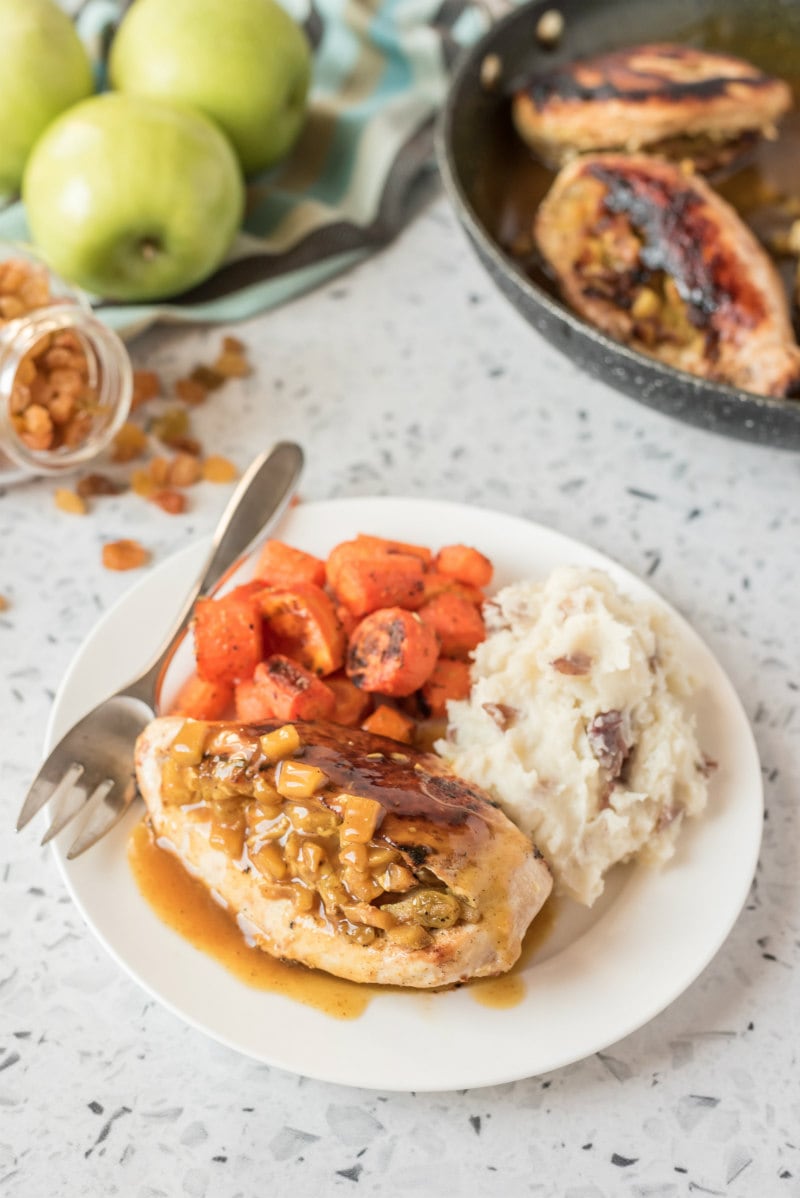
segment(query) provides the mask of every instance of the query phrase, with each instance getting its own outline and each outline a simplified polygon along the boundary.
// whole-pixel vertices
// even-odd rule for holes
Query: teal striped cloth
[[[130,335],[157,321],[235,321],[274,306],[325,281],[387,243],[410,221],[435,186],[432,128],[447,87],[448,72],[459,46],[473,40],[487,20],[468,0],[313,0],[313,8],[292,14],[303,22],[315,47],[313,79],[307,124],[290,157],[274,172],[250,182],[245,223],[223,266],[209,280],[170,303],[124,305],[95,300],[95,307],[107,324]],[[93,53],[102,85],[104,56],[115,26],[126,6],[123,0],[72,0],[79,31]],[[0,239],[27,239],[23,206],[17,202],[0,213]]]

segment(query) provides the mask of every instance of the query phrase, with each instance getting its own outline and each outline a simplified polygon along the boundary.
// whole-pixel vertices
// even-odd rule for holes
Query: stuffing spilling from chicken
[[[554,874],[556,891],[589,906],[603,892],[605,875],[614,864],[635,858],[660,864],[672,856],[684,818],[700,814],[707,802],[707,777],[712,765],[701,752],[689,703],[697,683],[687,669],[672,623],[659,608],[626,598],[603,572],[561,567],[542,583],[524,582],[505,587],[486,608],[489,636],[475,651],[470,699],[449,704],[448,735],[435,747],[456,772],[493,794],[509,817],[539,845]]]
[[[760,135],[774,136],[776,123],[792,104],[790,86],[736,57],[678,44],[654,44],[630,47],[536,73],[515,89],[512,104],[513,120],[521,137],[550,165],[560,165],[579,153],[619,149],[630,153],[644,149],[677,159],[693,158],[700,170],[722,165]]]
[[[770,259],[731,206],[690,169],[647,155],[600,154],[580,157],[561,170],[535,216],[534,235],[540,253],[566,301],[580,315],[611,336],[686,372],[761,395],[780,397],[794,393],[800,378],[800,353],[793,334],[785,291]]]
[[[440,759],[382,737],[331,724],[270,722],[248,725],[164,717],[150,723],[137,741],[137,779],[158,844],[171,852],[231,912],[248,938],[271,954],[359,982],[431,988],[504,972],[517,961],[525,931],[550,893],[552,877],[537,850],[484,793],[453,776]]]

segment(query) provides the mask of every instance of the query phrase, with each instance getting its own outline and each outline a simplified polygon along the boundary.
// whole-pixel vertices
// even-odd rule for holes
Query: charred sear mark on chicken
[[[617,339],[688,372],[763,395],[783,396],[795,390],[800,374],[800,353],[793,337],[785,294],[770,260],[733,209],[698,176],[662,159],[641,155],[586,155],[562,169],[539,210],[534,228],[538,246],[565,299],[586,319]]]
[[[711,317],[725,308],[729,319],[745,328],[753,328],[767,315],[763,296],[731,259],[714,247],[717,230],[689,176],[672,187],[673,180],[634,168],[624,172],[595,163],[588,171],[605,189],[600,220],[603,231],[615,229],[620,236],[634,236],[639,244],[634,265],[618,273],[599,272],[591,291],[633,311],[637,307],[641,333],[647,340],[656,333],[647,317],[655,316],[656,306],[642,284],[648,277],[663,289],[667,279],[671,279],[685,310],[686,319],[693,328],[707,331],[707,349],[712,358],[716,353],[716,333]],[[589,274],[593,267],[591,247],[587,247],[582,260]]]
[[[777,120],[792,106],[790,86],[737,57],[674,44],[651,44],[619,50],[535,74],[516,87],[513,97],[513,117],[519,134],[548,162],[559,165],[577,153],[614,149],[637,150],[645,147],[677,159],[692,158],[701,170],[728,161],[761,133],[771,133]]]

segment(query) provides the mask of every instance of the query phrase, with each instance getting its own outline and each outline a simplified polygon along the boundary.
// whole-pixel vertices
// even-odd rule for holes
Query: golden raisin
[[[185,408],[179,407],[174,407],[169,409],[152,422],[150,430],[157,439],[167,444],[171,443],[176,437],[181,437],[187,434],[189,426],[188,414]]]
[[[157,489],[157,485],[151,476],[149,469],[145,467],[134,469],[131,475],[130,482],[131,488],[134,493],[144,498],[149,498]]]
[[[172,487],[187,487],[193,485],[201,478],[202,468],[197,458],[187,453],[177,453],[169,465],[167,480]]]
[[[75,394],[65,393],[57,393],[49,402],[48,409],[52,420],[55,425],[62,425],[67,423],[71,418],[75,410],[76,402]]]
[[[245,344],[237,338],[230,335],[223,337],[222,348],[222,352],[244,355],[246,348]]]
[[[123,539],[107,543],[102,547],[102,564],[108,569],[120,571],[138,568],[147,563],[150,558],[150,554],[138,541],[127,539]]]
[[[9,601],[6,596],[0,594],[0,612],[8,610],[9,606]]]
[[[208,388],[198,381],[191,378],[181,378],[175,384],[175,393],[181,399],[190,404],[199,404],[205,401],[207,396]]]
[[[133,388],[131,406],[132,410],[157,397],[161,391],[161,384],[157,372],[146,370],[134,370],[133,375]]]
[[[215,370],[210,367],[200,364],[191,371],[189,378],[193,381],[203,386],[206,391],[212,391],[217,389],[223,385],[225,378]]]
[[[65,346],[54,345],[45,351],[41,358],[41,363],[50,370],[63,369],[75,370],[81,377],[87,370],[87,363],[84,355]]]
[[[154,492],[151,497],[151,501],[169,514],[182,514],[186,509],[187,503],[186,496],[177,491],[169,489],[165,489]]]
[[[19,435],[26,445],[35,450],[49,450],[53,444],[53,424],[48,409],[43,405],[36,403],[31,403],[22,414],[22,426]]]
[[[162,487],[167,483],[169,472],[170,463],[164,456],[157,456],[152,458],[148,465],[147,470],[150,480],[156,487]]]
[[[77,493],[66,488],[58,488],[55,492],[54,497],[56,506],[61,510],[70,514],[85,515],[87,511],[87,506],[85,500]]]
[[[85,497],[116,495],[124,490],[124,486],[106,475],[99,473],[93,473],[83,477],[78,483],[76,488],[78,495]]]
[[[236,353],[230,353],[222,352],[213,364],[213,370],[224,378],[245,377],[251,373],[251,367],[243,355]]]
[[[190,454],[198,458],[202,452],[202,446],[200,441],[193,437],[184,435],[170,438],[167,444],[172,449]]]
[[[5,320],[14,320],[25,314],[26,308],[23,302],[17,296],[11,295],[0,297],[0,315]]]
[[[67,447],[74,448],[81,444],[90,434],[93,423],[93,418],[90,411],[84,410],[76,413],[67,425],[63,426],[62,437],[62,444]]]
[[[125,422],[114,438],[111,455],[113,462],[127,462],[142,456],[147,447],[147,436],[143,429],[131,422]]]
[[[234,464],[228,459],[219,455],[209,455],[202,464],[202,476],[204,480],[214,483],[228,483],[238,477],[238,472]]]

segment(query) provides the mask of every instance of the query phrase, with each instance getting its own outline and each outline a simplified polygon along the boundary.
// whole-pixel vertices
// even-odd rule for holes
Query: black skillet
[[[800,110],[800,0],[607,0],[537,0],[513,11],[497,23],[459,62],[436,135],[439,163],[451,201],[481,261],[499,288],[540,333],[580,366],[636,400],[695,426],[740,439],[800,450],[800,400],[772,400],[711,383],[662,364],[608,338],[571,312],[558,298],[555,290],[535,264],[535,256],[520,257],[519,241],[551,179],[514,134],[510,121],[509,85],[533,69],[547,69],[572,59],[645,41],[671,40],[738,53],[767,71],[793,82]],[[800,197],[800,111],[783,124],[777,144],[763,146],[751,162],[715,182],[757,229],[770,221],[769,205],[759,208],[759,199],[777,180]],[[564,31],[556,47],[548,50],[537,42],[536,29],[542,13],[555,7],[564,16]],[[494,88],[481,83],[481,70],[487,55],[497,55],[503,72]]]

